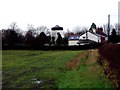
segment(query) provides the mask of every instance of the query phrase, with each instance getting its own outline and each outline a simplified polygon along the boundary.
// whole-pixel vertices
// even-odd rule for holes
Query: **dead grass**
[[[68,70],[72,70],[73,68],[77,68],[79,66],[80,62],[81,59],[85,57],[85,54],[86,53],[82,52],[80,53],[67,63],[67,68]]]
[[[88,87],[90,86],[91,87],[99,87],[97,86],[103,87],[101,86],[106,87],[110,87],[113,85],[109,83],[112,83],[106,80],[109,80],[104,77],[103,67],[102,67],[99,65],[98,65],[97,61],[99,57],[98,51],[97,49],[95,50],[89,50],[82,52],[81,52],[68,62],[67,63],[66,65],[69,73],[71,72],[73,75],[71,76],[70,74],[64,75],[65,76],[69,78],[68,80],[72,78],[73,79],[74,77],[78,78],[78,83],[80,80],[80,84],[83,88],[84,86],[84,85]],[[73,73],[76,73],[75,76]],[[76,74],[79,74],[77,77]],[[64,78],[65,80],[67,79],[65,78]],[[73,72],[74,71],[76,72]],[[77,83],[77,80],[76,81]]]
[[[67,63],[67,68],[68,70],[72,70],[73,68],[77,68],[81,65],[85,64],[86,65],[92,65],[93,67],[90,67],[90,70],[96,71],[93,69],[95,69],[94,66],[92,64],[96,63],[96,61],[98,57],[98,50],[87,50],[89,51],[85,51],[80,53]],[[88,59],[88,60],[87,61],[87,59]],[[82,60],[84,61],[81,61]]]
[[[98,71],[100,68],[100,66],[96,64],[97,61],[99,56],[97,48],[96,50],[91,50],[85,51],[80,53],[67,63],[67,69],[70,70],[74,69],[75,67],[78,71],[79,69],[82,65],[90,66],[89,67],[87,72],[89,76],[94,74],[98,74],[100,72]],[[80,77],[82,74],[81,72]]]

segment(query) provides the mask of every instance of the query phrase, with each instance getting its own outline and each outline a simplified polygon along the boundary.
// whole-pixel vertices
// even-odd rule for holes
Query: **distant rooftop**
[[[79,40],[79,37],[81,36],[77,35],[72,35],[70,36],[69,36],[68,40]]]
[[[51,28],[51,30],[63,30],[63,27],[58,26],[60,25],[55,25],[57,26]]]

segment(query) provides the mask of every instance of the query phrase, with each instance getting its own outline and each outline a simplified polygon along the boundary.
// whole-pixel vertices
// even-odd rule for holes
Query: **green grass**
[[[42,81],[42,84],[47,84],[42,86],[47,87],[57,87],[57,81],[59,77],[60,77],[62,73],[64,73],[66,69],[66,65],[65,64],[76,55],[81,51],[23,51],[7,50],[9,51],[4,51],[2,52],[3,58],[2,57],[3,65],[3,85],[6,87],[12,88],[17,87],[30,88],[39,87],[39,85],[36,86],[33,79],[37,79]],[[42,87],[41,85],[40,87]],[[50,84],[51,83],[53,84]]]
[[[85,51],[44,51],[26,50],[6,50],[2,52],[2,60],[3,78],[2,76],[3,82],[3,89],[4,87],[11,88],[51,88],[87,88],[91,87],[92,88],[105,88],[109,87],[110,88],[114,86],[108,81],[107,80],[103,74],[103,69],[95,63],[91,64],[92,65],[87,64],[87,60],[89,60],[89,56],[85,56],[87,57],[81,59],[82,64],[80,64],[79,69],[76,69],[76,68],[70,71],[66,69],[66,64],[77,55],[82,52],[87,52]],[[89,69],[90,67],[94,67],[93,66],[99,71],[95,72],[91,72]]]
[[[59,88],[114,88],[113,84],[107,79],[105,77],[103,73],[103,68],[96,63],[98,62],[91,63],[93,64],[89,64],[86,62],[90,60],[88,59],[90,58],[86,59],[86,56],[85,58],[81,58],[80,62],[79,69],[75,68],[74,69],[70,71],[66,71],[60,79],[59,77],[60,81],[59,84]]]

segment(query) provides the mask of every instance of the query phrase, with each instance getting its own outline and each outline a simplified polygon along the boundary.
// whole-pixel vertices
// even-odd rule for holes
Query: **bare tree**
[[[87,27],[83,27],[82,26],[81,31],[84,32],[88,31],[88,28]]]
[[[50,29],[47,28],[47,26],[41,26],[36,28],[36,33],[39,34],[42,32],[43,32],[47,35],[50,36]]]
[[[18,26],[16,22],[12,22],[8,27],[9,30],[14,31],[19,34],[20,32],[21,34],[21,30]]]
[[[118,34],[120,37],[120,24],[118,24]]]
[[[73,28],[72,32],[75,34],[79,33],[81,30],[81,26],[77,26]]]
[[[28,24],[27,28],[29,32],[31,32],[33,36],[34,36],[38,35],[36,34],[36,30],[32,24]]]
[[[119,36],[120,34],[120,24],[116,23],[115,26],[116,31]]]
[[[35,30],[34,25],[30,24],[28,24],[27,29],[31,31]]]
[[[67,28],[67,33],[71,33],[72,32],[68,29]]]
[[[103,27],[103,32],[108,35],[108,24],[104,24]],[[110,29],[109,34],[111,34],[112,30],[114,27],[113,25],[110,25]]]
[[[16,23],[17,22],[12,22],[8,28],[12,30],[16,30],[18,27]]]
[[[88,29],[86,27],[82,27],[78,26],[76,27],[74,27],[73,32],[74,30],[74,34],[79,34],[79,35],[87,31]]]
[[[104,24],[103,27],[103,31],[106,35],[107,34],[108,24]]]

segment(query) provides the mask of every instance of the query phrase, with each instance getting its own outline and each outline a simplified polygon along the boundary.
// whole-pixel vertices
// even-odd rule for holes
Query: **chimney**
[[[108,31],[107,34],[108,32],[108,36],[109,38],[110,26],[110,13],[108,16]]]

